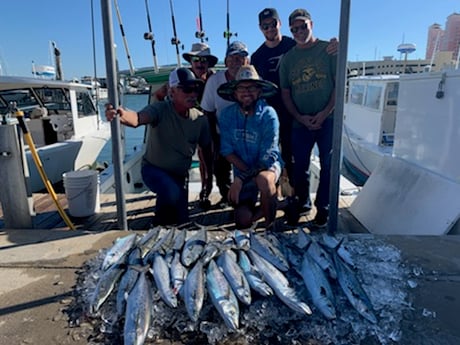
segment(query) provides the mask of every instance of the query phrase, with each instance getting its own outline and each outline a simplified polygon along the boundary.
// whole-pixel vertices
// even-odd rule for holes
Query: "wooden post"
[[[32,217],[29,209],[28,196],[21,159],[22,154],[19,148],[18,136],[15,124],[2,124],[0,127],[0,174],[1,178],[0,189],[0,201],[2,205],[5,228],[10,229],[33,229]]]

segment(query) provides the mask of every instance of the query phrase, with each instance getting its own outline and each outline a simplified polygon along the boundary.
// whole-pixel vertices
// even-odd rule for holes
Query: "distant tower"
[[[444,30],[442,29],[440,24],[435,23],[430,26],[428,30],[428,34],[425,59],[430,60],[436,53],[439,50],[440,46],[440,42],[441,42],[443,38]]]
[[[440,49],[442,51],[453,51],[453,60],[457,59],[459,49],[460,41],[460,13],[453,13],[447,17],[446,25],[443,40],[442,38]]]
[[[399,52],[403,54],[404,54],[404,58],[403,73],[406,73],[407,55],[415,51],[416,49],[416,48],[415,44],[409,43],[403,43],[399,45],[398,44],[397,51]]]

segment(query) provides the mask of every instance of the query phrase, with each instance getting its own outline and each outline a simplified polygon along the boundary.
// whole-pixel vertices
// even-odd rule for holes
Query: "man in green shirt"
[[[318,228],[325,227],[328,219],[330,175],[332,148],[333,120],[333,114],[335,103],[336,56],[328,54],[326,50],[328,42],[316,38],[313,34],[313,22],[309,13],[304,9],[295,9],[289,17],[289,27],[297,44],[283,56],[280,65],[280,83],[283,102],[293,118],[292,137],[292,147],[294,160],[293,175],[293,183],[295,195],[298,199],[299,206],[297,212],[300,213],[303,207],[308,208],[310,200],[310,190],[309,176],[310,156],[315,143],[318,148],[321,168],[320,179],[315,201],[317,212],[312,225]],[[299,214],[291,218],[291,223],[297,223]]]

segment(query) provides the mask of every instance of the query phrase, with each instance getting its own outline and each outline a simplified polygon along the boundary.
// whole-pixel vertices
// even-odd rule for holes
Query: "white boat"
[[[344,106],[343,149],[343,162],[348,170],[353,174],[355,180],[363,184],[381,160],[383,156],[392,154],[393,149],[399,82],[399,75],[381,75],[377,76],[366,76],[350,78],[348,88],[347,100]]]
[[[108,90],[105,86],[104,88],[99,81],[92,77],[84,77],[82,78],[81,79],[81,83],[88,85],[90,85],[92,89],[91,92],[95,101],[107,100],[108,98]]]
[[[94,163],[102,149],[110,137],[110,127],[108,123],[101,120],[91,94],[91,86],[79,83],[32,78],[0,76],[0,114],[6,116],[10,111],[9,106],[11,102],[16,102],[18,108],[23,111],[29,129],[46,174],[51,183],[56,183],[62,180],[62,173],[77,170]],[[37,192],[45,188],[29,150],[26,150],[27,164],[29,171],[29,184],[31,192]]]
[[[398,83],[398,79],[382,78],[380,84],[364,78],[355,81],[350,80],[350,91],[349,100],[353,97],[353,87],[357,88],[364,83],[368,92],[362,92],[363,102],[374,100],[376,105],[375,111],[363,110],[352,115],[349,101],[346,116],[347,136],[344,140],[344,157],[349,162],[353,162],[352,154],[361,153],[360,159],[372,173],[350,207],[351,212],[370,232],[382,234],[437,235],[460,232],[460,160],[457,155],[460,141],[460,70],[446,70],[439,72],[400,75],[398,87],[387,87],[393,83]],[[346,143],[354,143],[353,152],[345,152]],[[397,89],[397,106],[389,95],[395,94]],[[383,146],[386,134],[389,144]],[[381,90],[374,86],[381,84]]]

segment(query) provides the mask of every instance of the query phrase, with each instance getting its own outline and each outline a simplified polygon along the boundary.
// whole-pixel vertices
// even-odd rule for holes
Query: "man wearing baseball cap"
[[[145,184],[156,194],[155,219],[155,225],[183,224],[189,221],[188,206],[188,172],[191,166],[193,156],[198,144],[202,149],[207,167],[211,168],[212,164],[211,138],[207,119],[203,115],[196,107],[198,96],[203,86],[203,81],[195,76],[189,68],[177,68],[169,74],[169,95],[168,99],[150,104],[138,112],[122,108],[114,109],[110,104],[106,109],[106,117],[110,121],[118,115],[120,122],[128,127],[137,127],[141,125],[149,125],[149,129],[141,173]],[[208,170],[208,178],[203,185],[210,190],[212,186],[212,171]]]
[[[311,224],[315,228],[322,228],[327,225],[328,217],[333,123],[335,101],[336,57],[327,53],[328,42],[320,40],[313,35],[313,23],[310,13],[304,9],[296,9],[289,15],[289,26],[296,45],[283,56],[280,65],[280,82],[282,98],[287,109],[293,118],[292,135],[294,165],[293,166],[293,182],[295,194],[299,204],[296,216],[291,216],[291,223],[297,223],[300,207],[310,200],[309,175],[310,158],[313,147],[316,143],[318,147],[321,168],[319,184],[315,199],[316,213],[315,217]]]
[[[221,200],[217,203],[222,208],[228,206],[228,194],[231,183],[231,165],[220,153],[220,132],[218,126],[218,119],[223,109],[234,103],[219,96],[217,92],[219,86],[235,79],[236,74],[241,66],[249,64],[249,54],[247,46],[242,42],[238,41],[234,41],[227,47],[225,61],[226,69],[218,71],[207,80],[201,102],[201,107],[208,118],[210,124],[210,128],[213,140],[214,158],[213,172],[216,178],[216,184],[221,195]]]
[[[284,54],[296,45],[295,39],[281,34],[281,21],[278,13],[275,8],[265,8],[258,14],[259,28],[264,36],[265,40],[251,56],[250,61],[252,65],[256,68],[260,76],[264,79],[273,82],[279,87],[280,83],[279,78],[279,67],[280,61]],[[285,170],[280,181],[285,185],[289,185],[287,181],[293,182],[293,164],[291,142],[291,130],[293,118],[286,109],[283,103],[280,91],[266,100],[276,111],[278,115],[280,124],[280,140],[281,152],[285,165]],[[330,42],[327,48],[328,53],[333,55],[337,54],[338,42],[334,37]],[[311,207],[311,203],[307,201],[303,208],[303,212],[308,212]]]

